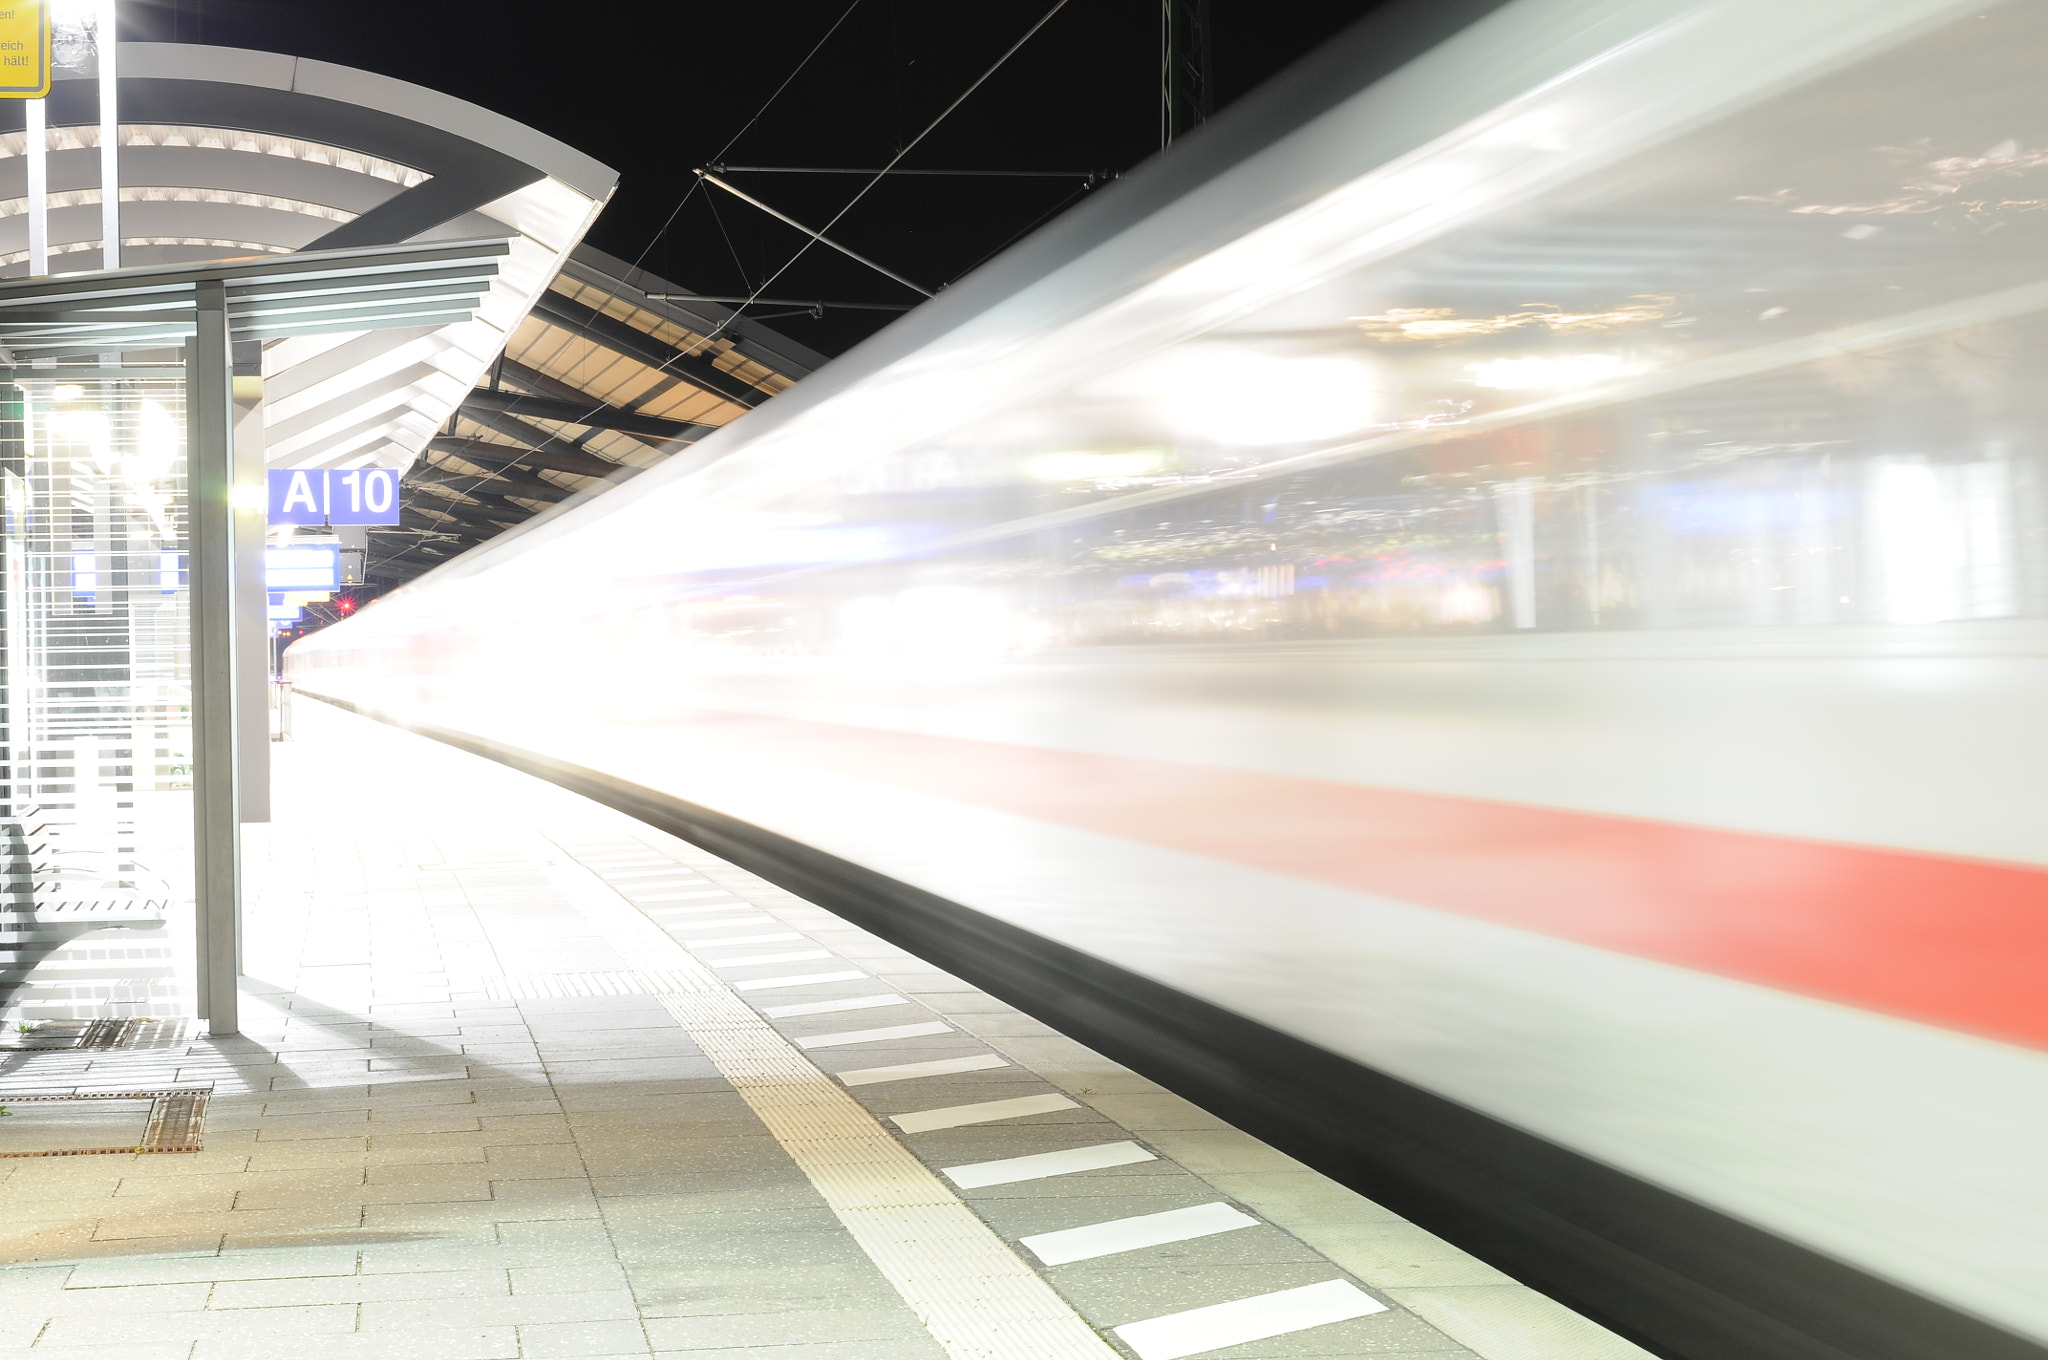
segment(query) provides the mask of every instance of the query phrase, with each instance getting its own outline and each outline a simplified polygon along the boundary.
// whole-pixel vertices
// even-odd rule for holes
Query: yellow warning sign
[[[0,0],[0,99],[34,99],[46,97],[50,91],[52,43],[49,0]]]

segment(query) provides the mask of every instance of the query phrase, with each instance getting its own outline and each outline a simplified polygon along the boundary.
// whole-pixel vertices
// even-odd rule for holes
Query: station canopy
[[[265,455],[272,468],[406,468],[403,524],[371,535],[371,580],[402,582],[556,503],[660,461],[817,367],[819,356],[713,304],[647,298],[685,291],[580,244],[616,184],[616,173],[588,156],[508,118],[437,92],[375,74],[289,56],[198,45],[122,43],[120,58],[121,264],[150,269],[233,259],[441,242],[459,252],[485,240],[503,243],[484,272],[451,257],[446,277],[420,278],[414,297],[386,297],[384,310],[357,329],[340,313],[314,328],[300,315],[283,339],[250,324],[236,330],[236,373],[262,378]],[[96,72],[61,69],[47,105],[50,267],[61,275],[102,266]],[[28,267],[26,132],[19,102],[0,103],[0,280],[25,278]],[[14,361],[90,348],[95,319],[67,304]],[[134,328],[101,344],[142,345],[148,332]]]

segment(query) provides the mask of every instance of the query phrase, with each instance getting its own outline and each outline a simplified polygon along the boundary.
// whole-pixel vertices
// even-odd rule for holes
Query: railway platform
[[[11,1050],[0,1056],[0,1101],[25,1114],[1,1151],[34,1151],[38,1100],[96,1094],[111,1112],[186,1092],[188,1150],[0,1157],[0,1353],[46,1360],[207,1360],[317,1353],[328,1360],[674,1356],[703,1360],[1007,1360],[1336,1357],[1626,1360],[1646,1353],[1017,1010],[750,874],[577,795],[431,741],[306,701],[276,763],[275,822],[248,829],[243,1034],[218,1040],[162,1020],[126,1046]]]

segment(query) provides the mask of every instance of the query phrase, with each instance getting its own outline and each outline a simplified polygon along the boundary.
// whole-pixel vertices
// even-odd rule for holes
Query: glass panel
[[[179,380],[52,377],[0,390],[0,507],[4,507],[4,572],[6,747],[0,828],[5,836],[4,937],[0,937],[0,1004],[18,1019],[191,1013],[192,814],[183,384]]]

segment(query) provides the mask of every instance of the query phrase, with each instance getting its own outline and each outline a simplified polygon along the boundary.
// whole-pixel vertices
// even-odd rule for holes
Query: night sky
[[[1050,8],[1051,0],[863,0],[754,127],[747,122],[849,3],[549,3],[515,0],[121,0],[124,38],[198,42],[282,52],[368,69],[441,90],[528,123],[618,168],[622,184],[589,240],[699,293],[745,293],[788,260],[803,238],[741,202],[700,187],[678,211],[696,168],[721,156],[727,164],[880,167]],[[925,168],[1125,171],[1158,149],[1158,0],[1073,0],[902,164]],[[1081,180],[890,178],[864,199],[831,234],[928,289],[947,284],[1082,192]],[[1217,105],[1221,108],[1374,7],[1377,0],[1212,0]],[[888,302],[916,300],[902,287],[816,247],[772,288],[773,297]],[[866,181],[852,176],[732,175],[735,183],[800,220],[821,227]],[[774,320],[791,337],[836,353],[887,321],[887,313],[839,312]]]

